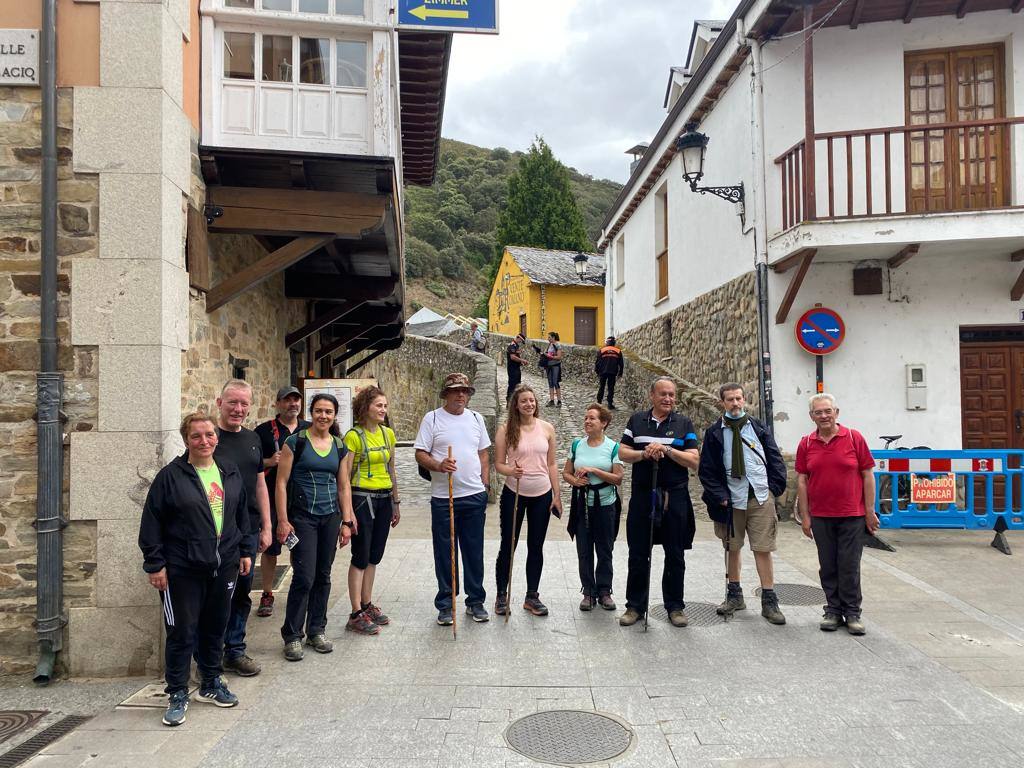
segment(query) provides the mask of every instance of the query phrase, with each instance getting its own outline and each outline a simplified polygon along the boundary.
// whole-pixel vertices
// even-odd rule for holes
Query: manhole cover
[[[0,744],[30,726],[42,718],[47,712],[46,711],[0,710]]]
[[[812,585],[782,583],[776,584],[774,588],[779,600],[780,604],[791,605],[823,605],[825,601],[825,594],[821,588]],[[762,594],[759,586],[755,591],[756,596]]]
[[[608,716],[589,711],[553,710],[529,715],[513,722],[505,732],[505,738],[510,747],[517,752],[532,759],[548,763],[568,765],[601,762],[616,758],[627,750],[632,740],[632,731],[618,721]]]
[[[708,603],[688,602],[685,607],[685,612],[689,620],[689,627],[706,627],[724,623],[726,619],[716,613],[717,605]],[[650,618],[668,621],[668,613],[663,603],[650,608]]]

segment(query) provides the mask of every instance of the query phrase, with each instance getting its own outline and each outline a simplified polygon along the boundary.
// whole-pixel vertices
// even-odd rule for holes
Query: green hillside
[[[421,305],[461,314],[469,314],[489,290],[489,271],[496,258],[495,232],[499,215],[506,198],[508,177],[515,171],[523,154],[502,148],[488,149],[443,138],[435,183],[431,188],[409,187],[405,190],[407,309],[414,309]],[[572,188],[591,243],[596,241],[603,218],[622,185],[608,180],[598,180],[569,168]]]

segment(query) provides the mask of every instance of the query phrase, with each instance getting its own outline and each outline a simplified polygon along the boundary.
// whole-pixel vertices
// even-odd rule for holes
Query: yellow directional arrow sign
[[[429,18],[442,18],[465,19],[469,18],[469,10],[445,10],[428,8],[424,5],[409,11],[410,14],[422,20]]]

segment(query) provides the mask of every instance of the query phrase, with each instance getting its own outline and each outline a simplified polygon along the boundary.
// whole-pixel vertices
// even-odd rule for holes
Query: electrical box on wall
[[[926,366],[922,364],[906,364],[906,386],[907,410],[925,410],[927,406],[927,379]]]

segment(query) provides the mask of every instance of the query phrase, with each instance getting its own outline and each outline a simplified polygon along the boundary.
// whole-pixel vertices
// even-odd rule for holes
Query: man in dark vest
[[[601,378],[596,402],[600,403],[603,398],[606,385],[608,394],[608,406],[610,410],[615,410],[614,401],[614,392],[616,379],[622,376],[624,369],[624,362],[622,352],[616,345],[616,340],[614,336],[608,336],[605,344],[598,352],[595,363],[595,373]]]
[[[521,382],[522,374],[522,365],[527,362],[523,357],[523,346],[525,343],[525,338],[522,333],[518,333],[511,343],[507,345],[505,352],[508,378],[508,384],[506,396],[506,402],[510,398],[512,393],[516,386]]]

